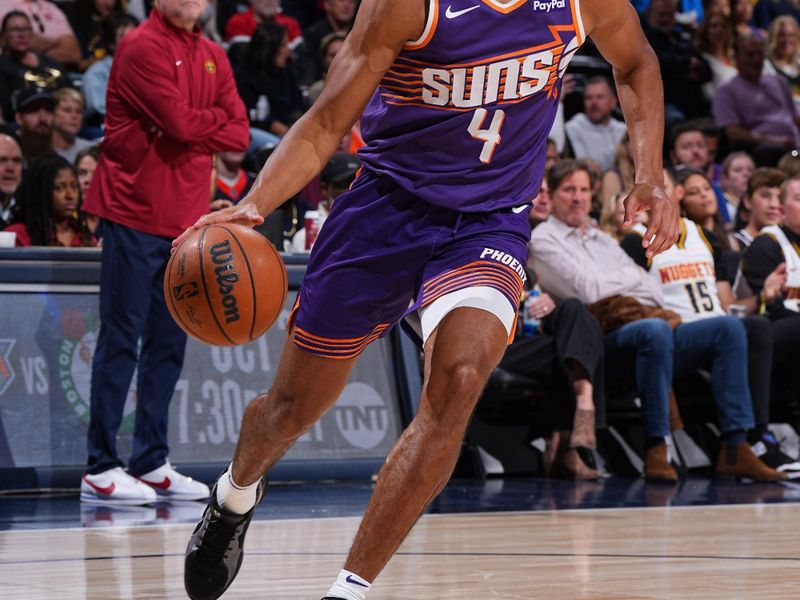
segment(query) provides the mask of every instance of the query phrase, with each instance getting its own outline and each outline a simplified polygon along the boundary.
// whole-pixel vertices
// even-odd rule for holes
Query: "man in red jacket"
[[[97,169],[83,209],[102,218],[103,249],[100,300],[101,325],[94,357],[91,387],[91,417],[88,434],[88,466],[81,485],[82,502],[141,504],[156,501],[156,495],[190,499],[207,497],[208,487],[185,477],[172,468],[168,459],[167,426],[169,404],[182,367],[186,338],[168,313],[163,296],[163,277],[172,239],[208,210],[212,153],[247,149],[249,133],[245,108],[236,91],[229,61],[221,48],[202,37],[195,23],[206,7],[206,0],[157,0],[149,20],[127,36],[116,53],[107,90],[106,135]],[[136,421],[132,454],[126,474],[116,449],[116,439],[133,373],[138,366]]]

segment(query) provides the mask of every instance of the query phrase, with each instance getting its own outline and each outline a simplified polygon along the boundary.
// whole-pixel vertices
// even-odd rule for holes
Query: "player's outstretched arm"
[[[603,55],[612,65],[620,102],[629,132],[636,171],[634,188],[625,200],[625,221],[631,223],[636,212],[647,209],[650,213],[649,226],[642,242],[649,258],[671,246],[677,241],[679,230],[679,207],[667,197],[663,190],[662,152],[664,124],[663,88],[657,58],[645,37],[636,12],[629,0],[584,0],[581,4],[585,29]]]
[[[419,38],[425,26],[425,2],[421,0],[363,0],[352,31],[329,69],[324,90],[315,104],[287,133],[261,171],[248,195],[236,206],[203,216],[190,230],[208,224],[222,222],[235,222],[253,226],[263,221],[263,216],[268,214],[298,192],[325,166],[341,140],[359,118],[386,71],[392,64],[405,43]],[[174,248],[187,236],[188,230],[173,242]]]

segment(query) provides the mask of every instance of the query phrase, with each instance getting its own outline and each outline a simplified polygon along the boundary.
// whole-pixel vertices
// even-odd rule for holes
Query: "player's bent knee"
[[[488,375],[476,362],[458,362],[448,367],[440,369],[437,374],[432,375],[427,391],[427,395],[430,401],[435,403],[440,407],[441,413],[447,414],[447,418],[469,417],[486,382]]]

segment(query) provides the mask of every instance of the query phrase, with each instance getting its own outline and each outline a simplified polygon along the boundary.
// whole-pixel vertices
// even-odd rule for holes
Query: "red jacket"
[[[231,16],[226,25],[225,32],[225,40],[229,41],[233,38],[238,36],[251,37],[257,26],[256,18],[252,9],[248,9],[247,11]],[[289,16],[281,14],[276,14],[273,18],[275,23],[284,27],[287,31],[290,43],[297,39],[302,35],[302,31],[298,21]]]
[[[209,210],[212,161],[212,153],[228,150],[246,150],[249,140],[248,121],[244,105],[237,93],[228,57],[219,46],[201,37],[197,30],[191,33],[175,28],[154,8],[150,18],[122,41],[113,61],[108,87],[105,132],[100,159],[83,207],[84,211],[140,231],[169,238],[175,237]]]

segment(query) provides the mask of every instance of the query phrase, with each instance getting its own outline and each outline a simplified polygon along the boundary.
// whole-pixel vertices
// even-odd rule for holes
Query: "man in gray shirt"
[[[723,317],[678,325],[674,334],[670,325],[662,318],[645,318],[630,322],[608,332],[605,339],[606,363],[610,378],[635,380],[642,402],[647,440],[645,478],[660,480],[674,480],[677,476],[668,461],[665,439],[669,432],[669,394],[673,373],[690,372],[708,363],[714,377],[714,397],[718,407],[722,441],[717,466],[717,474],[767,481],[784,479],[785,475],[768,467],[755,457],[746,441],[746,432],[754,427],[751,398],[747,384],[747,346],[745,329],[738,319]],[[592,227],[589,218],[592,183],[591,171],[583,161],[568,160],[557,163],[549,172],[548,181],[552,197],[552,215],[534,230],[531,243],[532,264],[541,287],[557,298],[575,297],[588,304],[617,295],[633,298],[644,306],[659,307],[663,305],[661,286],[633,261],[610,236]]]
[[[616,94],[610,82],[604,76],[595,76],[587,82],[584,92],[584,112],[577,114],[565,124],[566,135],[572,153],[576,158],[589,159],[596,161],[604,173],[613,166],[617,146],[626,134],[626,127],[624,123],[614,118],[612,114],[617,105]]]

